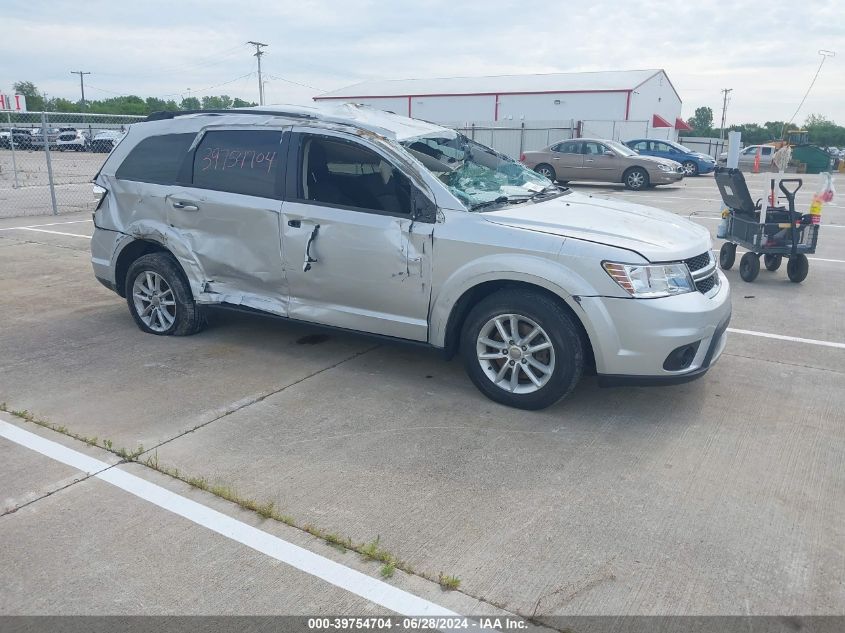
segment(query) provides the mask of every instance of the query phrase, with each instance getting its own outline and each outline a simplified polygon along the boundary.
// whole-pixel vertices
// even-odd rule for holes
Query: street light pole
[[[80,79],[81,97],[81,107],[84,111],[85,107],[84,79],[84,75],[92,74],[91,72],[83,71],[71,71],[71,74],[78,74]]]
[[[247,44],[255,46],[256,50],[254,55],[257,59],[257,69],[259,89],[259,105],[264,105],[264,86],[262,80],[261,58],[264,53],[260,48],[268,46],[268,44],[252,41],[247,42]]]

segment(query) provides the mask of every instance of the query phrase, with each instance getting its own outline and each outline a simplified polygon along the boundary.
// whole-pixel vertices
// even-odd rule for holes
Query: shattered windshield
[[[495,205],[523,202],[539,198],[546,199],[553,195],[560,195],[564,192],[554,185],[551,181],[507,157],[460,134],[450,138],[419,137],[402,142],[408,151],[449,188],[451,192],[471,210],[477,210]]]

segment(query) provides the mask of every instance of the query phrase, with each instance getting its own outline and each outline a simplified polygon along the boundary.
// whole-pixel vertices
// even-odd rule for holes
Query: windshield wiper
[[[500,204],[504,204],[509,202],[509,198],[506,196],[501,196],[493,200],[478,203],[474,204],[470,207],[470,210],[473,211],[483,208]]]

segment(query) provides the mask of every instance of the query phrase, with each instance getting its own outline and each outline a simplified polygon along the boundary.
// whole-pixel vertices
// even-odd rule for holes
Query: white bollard
[[[728,140],[729,144],[728,149],[728,155],[726,165],[730,168],[736,168],[738,164],[741,140],[741,133],[736,131],[730,131],[728,134]]]

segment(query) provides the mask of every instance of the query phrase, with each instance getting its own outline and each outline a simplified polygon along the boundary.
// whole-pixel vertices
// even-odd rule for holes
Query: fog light
[[[701,341],[697,342],[685,345],[677,348],[670,353],[664,361],[663,368],[668,371],[676,371],[688,368],[692,363],[695,357]]]

